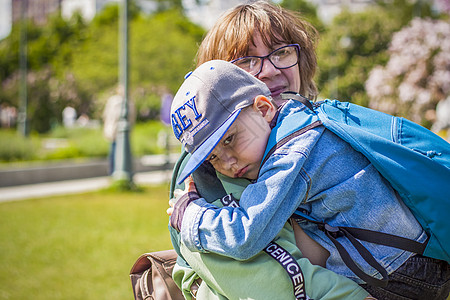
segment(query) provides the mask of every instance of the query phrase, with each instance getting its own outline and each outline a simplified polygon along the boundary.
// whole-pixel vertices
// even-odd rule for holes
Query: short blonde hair
[[[315,51],[318,34],[317,30],[308,22],[300,18],[298,13],[284,9],[280,6],[263,1],[259,1],[249,4],[238,5],[224,13],[210,30],[205,37],[199,48],[197,55],[197,66],[209,60],[218,59],[229,61],[247,55],[250,43],[254,43],[253,38],[256,31],[260,33],[264,43],[268,48],[273,49],[273,45],[285,43],[286,44],[299,44],[301,48],[300,53],[299,70],[301,83],[300,91],[296,91],[312,99],[316,98],[318,93],[317,88],[313,80],[317,66],[317,60]]]

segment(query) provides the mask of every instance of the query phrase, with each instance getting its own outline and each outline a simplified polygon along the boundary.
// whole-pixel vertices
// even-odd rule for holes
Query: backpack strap
[[[300,129],[289,134],[273,145],[270,149],[266,149],[266,153],[264,154],[264,158],[260,166],[264,165],[268,158],[279,148],[288,142],[292,139],[298,136],[311,129],[319,126],[322,125],[322,121],[316,121]]]
[[[323,231],[336,247],[340,255],[344,262],[355,274],[368,283],[375,286],[386,286],[388,278],[387,272],[375,259],[372,255],[357,239],[369,242],[392,247],[419,254],[423,254],[427,245],[428,240],[423,243],[397,236],[380,232],[357,228],[340,226],[336,227],[331,226],[323,222],[318,221],[297,209],[293,216],[295,218],[308,221],[317,224],[318,228]],[[282,124],[280,128],[276,128],[278,140],[269,145],[273,145],[265,155],[262,166],[267,159],[277,148],[286,143],[293,138],[298,136],[310,129],[322,124],[323,120],[323,114],[320,109],[316,110],[323,102],[313,104],[303,96],[299,94],[291,92],[282,93],[282,99],[292,99],[300,102],[306,106],[311,112],[305,112],[305,116],[301,118],[288,118],[282,123],[290,123],[287,125]],[[358,267],[347,251],[338,240],[338,237],[346,237],[352,244],[365,261],[374,268],[381,274],[382,280],[371,276]],[[296,128],[295,130],[287,131],[286,127]],[[296,127],[296,123],[303,123]],[[303,120],[309,118],[307,121]]]
[[[304,96],[298,93],[292,92],[293,91],[282,92],[281,96],[283,100],[295,100],[300,102],[306,106],[310,111],[315,112],[315,111],[311,102],[311,101]]]
[[[322,123],[317,115],[316,111],[314,109],[314,105],[305,97],[299,94],[291,92],[282,93],[283,99],[290,99],[297,100],[303,104],[308,108],[285,117],[282,122],[277,123],[270,133],[265,152],[262,160],[261,167],[263,165],[274,151],[292,139],[315,127],[322,125]]]
[[[305,220],[317,224],[318,228],[325,233],[328,238],[333,242],[345,264],[352,271],[360,278],[369,284],[374,286],[385,287],[388,282],[388,272],[377,262],[373,256],[358,240],[369,242],[396,248],[415,253],[422,254],[426,247],[428,240],[423,243],[420,243],[413,240],[390,234],[358,228],[341,226],[334,227],[320,221],[314,219],[300,210],[295,210],[293,217],[296,220]],[[347,251],[339,241],[338,237],[346,237],[352,244],[364,260],[381,274],[382,279],[375,278],[366,273],[356,264]]]

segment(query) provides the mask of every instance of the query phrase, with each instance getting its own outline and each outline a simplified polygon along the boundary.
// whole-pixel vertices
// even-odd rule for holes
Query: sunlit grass
[[[142,192],[117,193],[106,191],[5,203],[0,203],[0,299],[133,299],[130,281],[128,275],[132,265],[137,257],[142,253],[172,248],[167,227],[168,218],[165,212],[168,202],[168,186],[162,185],[155,187],[145,187]]]

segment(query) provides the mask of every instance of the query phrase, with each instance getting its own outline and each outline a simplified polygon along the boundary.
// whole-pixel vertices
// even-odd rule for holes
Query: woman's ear
[[[275,115],[277,110],[275,106],[270,99],[269,100],[266,96],[260,95],[255,98],[253,105],[253,109],[257,112],[259,112],[268,123],[270,123]]]

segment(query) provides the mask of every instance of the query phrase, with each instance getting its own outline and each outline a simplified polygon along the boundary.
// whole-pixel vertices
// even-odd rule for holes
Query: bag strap
[[[276,260],[285,270],[289,276],[291,280],[294,290],[294,295],[296,299],[309,299],[305,292],[304,280],[304,276],[300,267],[294,257],[286,250],[283,247],[272,241],[262,250]]]
[[[334,227],[320,221],[318,221],[298,209],[294,214],[293,218],[299,220],[305,220],[317,224],[318,228],[325,233],[328,238],[333,242],[345,264],[359,277],[369,284],[376,286],[385,287],[388,281],[388,273],[376,260],[373,256],[358,240],[369,242],[396,248],[415,253],[422,254],[426,248],[427,242],[421,243],[413,240],[390,234],[365,229],[341,226]],[[338,240],[339,237],[346,237],[352,244],[364,260],[381,274],[382,279],[376,278],[366,273],[356,264],[342,244]]]
[[[316,121],[312,123],[288,135],[283,138],[274,145],[270,149],[265,155],[263,161],[261,162],[261,166],[265,164],[265,163],[274,152],[279,148],[288,142],[292,139],[300,135],[309,130],[319,126],[322,125],[322,121]]]
[[[307,109],[302,110],[299,115],[295,114],[283,119],[283,122],[278,122],[272,129],[262,161],[261,166],[263,165],[274,151],[295,137],[309,130],[322,125],[322,124],[314,108],[320,106],[321,102],[312,103],[305,97],[297,93],[291,92],[285,92],[281,94],[284,100],[292,99],[300,102],[305,105]]]
[[[290,91],[286,91],[281,94],[282,99],[285,100],[295,100],[300,102],[306,106],[307,108],[313,112],[315,112],[315,111],[311,102],[311,101],[304,96],[298,93]]]
[[[378,244],[397,248],[414,253],[423,254],[429,239],[423,243],[393,235],[364,229],[348,227],[333,227],[323,222],[318,221],[305,214],[301,211],[297,210],[292,217],[312,222],[317,224],[319,229],[323,231],[336,247],[345,264],[358,276],[365,281],[370,284],[383,287],[387,285],[387,281],[388,275],[386,270],[377,262],[373,256],[357,239]],[[377,270],[382,276],[381,280],[366,273],[361,269],[357,265],[348,253],[346,249],[340,244],[336,237],[346,236],[348,239],[366,262]],[[283,138],[273,146],[265,157],[263,164],[279,144],[287,143],[291,139],[314,127],[322,124],[321,118],[307,126],[293,132]],[[320,106],[321,102],[312,104],[306,97],[294,92],[286,92],[282,94],[282,99],[288,100],[292,99],[300,102],[306,106],[312,112],[316,114],[314,107]]]
[[[169,198],[173,198],[174,196],[174,192],[176,185],[176,181],[180,171],[180,167],[181,169],[187,161],[186,157],[190,154],[186,151],[183,151],[180,157],[176,163],[173,169],[171,182],[170,185],[170,191]]]
[[[285,270],[290,278],[293,286],[294,294],[295,298],[299,300],[308,300],[309,298],[306,294],[305,290],[304,277],[301,268],[298,264],[294,257],[286,250],[283,247],[272,241],[262,250],[278,262]],[[239,207],[239,201],[230,194],[225,196],[221,198],[221,201],[224,206]]]

